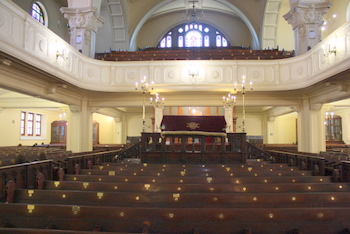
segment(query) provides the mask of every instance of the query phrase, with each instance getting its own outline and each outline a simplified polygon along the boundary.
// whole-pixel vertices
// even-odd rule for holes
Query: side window
[[[20,122],[20,135],[26,137],[30,137],[41,136],[42,134],[42,126],[43,118],[42,114],[33,113],[29,112],[22,111],[21,113]]]
[[[25,133],[26,123],[26,112],[21,112],[20,127],[20,132],[21,136],[24,136],[26,132]]]

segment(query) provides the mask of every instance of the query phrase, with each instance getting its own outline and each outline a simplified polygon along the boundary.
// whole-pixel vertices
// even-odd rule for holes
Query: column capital
[[[77,105],[69,105],[69,107],[70,111],[74,113],[78,113],[81,112],[81,106]]]
[[[65,18],[69,21],[69,26],[71,30],[74,29],[78,29],[82,28],[91,30],[96,33],[98,28],[102,26],[106,19],[97,13],[98,9],[98,8],[90,6],[91,7],[77,8],[72,8],[64,7],[60,8],[61,13],[63,13]]]
[[[320,111],[322,109],[323,105],[322,103],[313,103],[315,104],[311,104],[310,107],[310,111]]]
[[[300,2],[295,2],[291,4],[291,9],[287,14],[283,16],[293,28],[294,29],[301,26],[305,24],[317,24],[320,28],[323,24],[323,16],[327,13],[328,9],[332,6],[332,2],[328,1],[329,2],[302,2],[298,1]]]

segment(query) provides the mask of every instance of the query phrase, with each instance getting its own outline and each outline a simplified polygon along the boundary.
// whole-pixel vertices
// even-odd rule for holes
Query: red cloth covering
[[[161,127],[162,131],[193,131],[214,132],[225,132],[226,122],[224,116],[194,116],[174,115],[164,115],[162,120]]]

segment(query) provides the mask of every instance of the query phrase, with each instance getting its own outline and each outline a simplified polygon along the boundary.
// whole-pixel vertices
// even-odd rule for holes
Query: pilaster
[[[70,106],[70,111],[68,115],[67,141],[67,150],[74,152],[80,152],[91,151],[93,150],[92,133],[92,115],[95,109],[89,108],[87,99],[83,99],[80,106]]]
[[[317,153],[321,151],[325,151],[326,149],[325,135],[324,118],[324,112],[322,104],[315,104],[311,105],[308,98],[304,98],[302,102],[302,106],[298,112],[298,151],[304,152]]]
[[[103,25],[105,18],[99,15],[99,8],[92,6],[87,6],[85,7],[75,8],[63,7],[59,10],[64,14],[64,17],[68,20],[69,24],[70,32],[70,44],[79,51],[85,55],[93,58],[95,55],[95,44],[97,29]]]
[[[323,24],[323,17],[327,12],[332,5],[332,1],[316,0],[312,1],[298,0],[290,0],[291,10],[287,14],[283,16],[292,26],[294,31],[295,43],[295,56],[300,55],[305,53],[312,48],[321,41],[321,27]]]

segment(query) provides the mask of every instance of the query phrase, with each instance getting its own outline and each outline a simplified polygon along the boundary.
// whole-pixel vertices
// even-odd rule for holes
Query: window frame
[[[157,46],[160,48],[201,48],[216,47],[214,48],[230,47],[231,45],[228,40],[226,36],[215,27],[211,25],[204,23],[195,24],[195,25],[188,23],[184,23],[176,26],[167,31],[159,41]],[[186,35],[189,33],[194,31],[201,34],[201,46],[186,46]],[[172,38],[172,42],[171,47],[167,42],[170,40],[166,39],[170,36]],[[220,36],[221,40],[219,44],[221,46],[217,46],[217,36]],[[183,41],[183,45],[181,42],[181,37]],[[209,40],[205,41],[208,36]]]
[[[48,15],[46,9],[42,3],[38,1],[34,1],[31,5],[31,7],[30,14],[33,19],[47,27],[48,27]],[[36,11],[37,14],[42,17],[42,22],[41,20],[34,17],[33,14],[34,9],[34,5],[39,6],[37,7],[41,10],[38,12]]]

